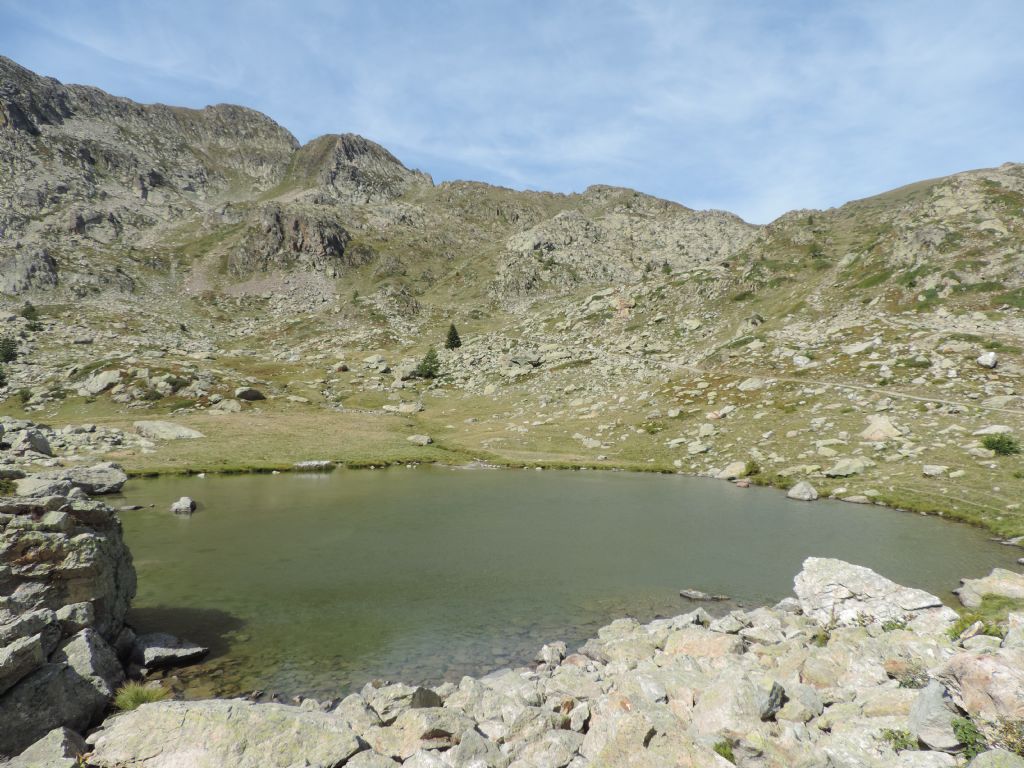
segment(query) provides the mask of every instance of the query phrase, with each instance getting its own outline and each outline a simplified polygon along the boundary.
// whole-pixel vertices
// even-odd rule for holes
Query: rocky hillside
[[[1024,533],[1024,470],[1018,457],[988,448],[991,434],[1007,434],[1011,450],[1024,428],[1024,166],[1010,164],[919,183],[825,211],[793,211],[766,226],[751,226],[730,213],[694,210],[630,190],[595,185],[578,194],[522,192],[471,182],[436,183],[367,139],[349,134],[323,136],[301,146],[287,131],[256,111],[222,105],[196,110],[133,103],[84,86],[66,86],[0,58],[0,341],[7,339],[3,411],[66,423],[99,422],[123,428],[147,410],[193,421],[210,448],[111,451],[134,468],[278,466],[305,459],[490,461],[650,468],[720,475],[736,464],[758,469],[761,481],[788,486],[805,479],[836,497],[873,500],[980,521],[1006,534]],[[387,436],[364,453],[291,437],[302,420],[343,433],[357,425],[362,446]],[[429,346],[441,346],[450,322],[459,326],[464,346],[440,354],[440,378],[418,379],[414,370]],[[233,437],[281,421],[277,463]],[[409,453],[404,436],[443,431],[426,450]],[[267,399],[247,402],[233,393],[255,386]]]

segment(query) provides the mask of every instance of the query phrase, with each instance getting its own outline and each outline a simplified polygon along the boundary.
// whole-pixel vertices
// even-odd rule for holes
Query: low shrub
[[[985,435],[982,439],[981,442],[984,447],[995,452],[998,455],[1005,456],[1019,454],[1021,450],[1019,442],[1016,438],[1008,434],[1002,433],[998,434]]]

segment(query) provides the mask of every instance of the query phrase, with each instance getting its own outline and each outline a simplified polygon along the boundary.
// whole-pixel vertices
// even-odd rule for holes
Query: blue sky
[[[811,2],[747,0],[606,2],[602,0],[377,2],[141,0],[0,0],[0,52],[40,73],[68,82],[88,83],[135,100],[197,106],[226,101],[266,112],[304,142],[322,133],[357,132],[385,145],[409,166],[422,168],[439,180],[469,178],[519,188],[578,191],[595,182],[628,186],[694,207],[730,209],[753,222],[765,222],[790,209],[836,205],[913,181],[1024,158],[1024,3],[1019,0]]]

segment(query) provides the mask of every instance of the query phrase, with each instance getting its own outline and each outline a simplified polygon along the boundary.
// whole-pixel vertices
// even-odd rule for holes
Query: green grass
[[[114,706],[121,711],[128,711],[136,709],[143,704],[157,702],[169,699],[170,693],[167,689],[160,687],[152,687],[137,681],[128,681],[115,692]]]
[[[963,631],[976,622],[980,621],[984,625],[981,634],[1002,638],[1005,634],[1004,626],[1008,619],[1009,613],[1024,611],[1024,600],[1017,599],[996,595],[984,595],[980,606],[972,610],[964,610],[959,619],[948,629],[948,635],[955,640]]]

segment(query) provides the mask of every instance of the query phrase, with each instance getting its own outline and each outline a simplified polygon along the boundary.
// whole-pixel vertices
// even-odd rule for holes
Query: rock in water
[[[787,497],[791,499],[806,501],[812,501],[818,499],[818,494],[815,488],[807,481],[800,481],[787,492]]]
[[[183,496],[170,506],[170,511],[175,514],[187,516],[192,514],[196,509],[197,506],[195,501],[191,497]]]
[[[147,704],[105,722],[103,728],[88,738],[94,749],[89,764],[105,768],[265,768],[270,765],[285,766],[318,766],[325,768],[341,765],[360,750],[359,740],[344,720],[331,714],[277,704],[258,704],[236,700],[211,700],[186,702],[169,701]]]
[[[864,622],[879,623],[891,620],[910,620],[921,619],[950,622],[957,620],[956,613],[943,605],[939,598],[921,590],[901,586],[865,567],[854,565],[837,559],[809,557],[805,560],[802,571],[795,577],[795,591],[804,614],[813,618],[821,624],[856,625]]]
[[[167,421],[135,421],[134,425],[136,432],[146,438],[162,440],[197,439],[205,437],[202,433],[197,430]]]
[[[186,665],[201,658],[207,654],[208,649],[204,647],[164,633],[151,633],[137,636],[132,654],[132,660],[146,668],[162,668]]]

